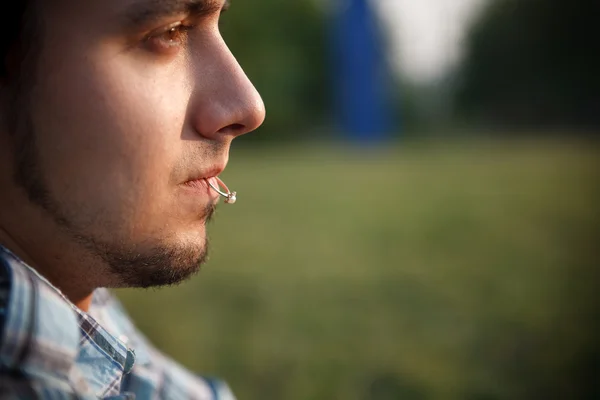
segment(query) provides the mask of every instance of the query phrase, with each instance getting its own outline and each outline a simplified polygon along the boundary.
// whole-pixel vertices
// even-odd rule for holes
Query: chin
[[[87,248],[104,262],[108,267],[108,271],[111,277],[112,287],[135,287],[144,288],[174,285],[182,282],[194,276],[201,268],[208,258],[208,242],[204,227],[201,231],[197,230],[180,235],[176,240],[145,240],[144,244],[136,243],[112,243],[95,240],[87,242]]]
[[[122,282],[129,287],[141,287],[145,288],[172,285],[180,283],[190,278],[200,271],[201,265],[205,263],[208,255],[208,246],[205,239],[204,242],[194,245],[157,247],[142,255],[136,256],[134,260],[130,260],[124,265],[122,261],[115,265],[114,262],[111,266],[113,272],[116,272]]]

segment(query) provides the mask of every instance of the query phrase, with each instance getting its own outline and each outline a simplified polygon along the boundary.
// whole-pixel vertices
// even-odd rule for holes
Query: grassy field
[[[599,284],[598,232],[600,220],[600,146],[588,143],[524,140],[501,142],[411,144],[383,150],[340,149],[332,145],[233,150],[225,181],[239,193],[236,206],[221,206],[211,227],[211,258],[198,277],[179,287],[159,290],[118,292],[137,324],[157,346],[197,372],[225,377],[240,399],[337,399],[360,400],[415,399],[471,399],[592,398],[600,357],[597,344],[600,316],[594,301]]]

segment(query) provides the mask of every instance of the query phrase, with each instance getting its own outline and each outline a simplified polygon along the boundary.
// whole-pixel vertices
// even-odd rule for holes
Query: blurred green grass
[[[239,193],[236,206],[221,206],[211,227],[211,260],[197,277],[179,287],[148,291],[122,290],[117,292],[141,330],[160,348],[196,372],[224,376],[240,399],[504,399],[588,395],[594,390],[586,378],[597,366],[598,309],[593,305],[598,281],[598,234],[600,189],[599,146],[588,142],[514,140],[499,142],[414,143],[382,149],[345,148],[331,144],[234,149],[225,181]]]

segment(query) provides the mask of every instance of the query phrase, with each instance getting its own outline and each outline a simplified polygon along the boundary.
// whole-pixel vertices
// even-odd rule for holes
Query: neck
[[[93,294],[93,290],[85,290],[76,284],[72,285],[67,281],[62,280],[59,274],[53,273],[54,272],[43,267],[43,264],[34,262],[34,257],[30,254],[25,249],[7,230],[0,227],[0,244],[9,250],[13,253],[29,266],[34,269],[56,287],[60,289],[63,294],[76,306],[83,311],[87,312],[91,304]]]

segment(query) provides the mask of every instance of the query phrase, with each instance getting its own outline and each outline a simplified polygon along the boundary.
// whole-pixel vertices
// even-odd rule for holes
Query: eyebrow
[[[200,0],[142,0],[133,3],[126,12],[127,20],[132,24],[136,26],[142,26],[174,15],[183,14],[197,16],[209,15],[214,13],[226,11],[230,5],[230,0]]]

